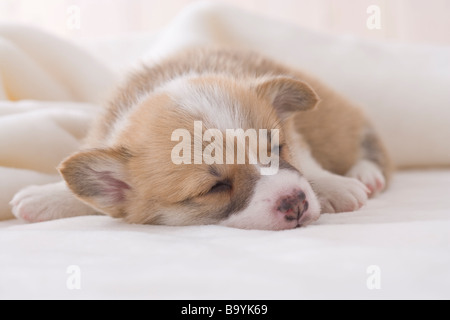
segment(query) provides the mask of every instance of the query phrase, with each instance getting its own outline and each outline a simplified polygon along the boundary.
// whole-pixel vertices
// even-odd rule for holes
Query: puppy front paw
[[[73,196],[63,183],[56,183],[39,186],[30,186],[21,190],[15,195],[10,203],[12,209],[12,213],[19,219],[29,222],[41,222],[66,217],[88,214],[92,214],[92,210]]]
[[[366,160],[361,160],[354,165],[349,171],[346,176],[358,179],[360,181],[367,186],[371,193],[370,196],[374,196],[385,188],[386,184],[384,176],[382,172],[377,165],[370,161]]]
[[[50,220],[54,210],[59,210],[54,207],[55,200],[58,204],[58,200],[53,199],[52,194],[48,194],[46,186],[30,186],[21,190],[15,195],[10,203],[14,215],[20,219],[29,222],[38,222]]]
[[[356,179],[332,174],[322,176],[311,179],[311,184],[320,201],[321,207],[321,213],[335,213],[355,211],[363,206],[367,201],[370,191],[363,183]]]

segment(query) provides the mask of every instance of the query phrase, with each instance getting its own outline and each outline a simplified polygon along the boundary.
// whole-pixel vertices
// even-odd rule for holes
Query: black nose
[[[285,219],[288,221],[298,220],[302,215],[308,208],[308,201],[306,200],[306,196],[304,192],[300,190],[297,190],[290,195],[281,197],[277,202],[277,210],[285,215]]]

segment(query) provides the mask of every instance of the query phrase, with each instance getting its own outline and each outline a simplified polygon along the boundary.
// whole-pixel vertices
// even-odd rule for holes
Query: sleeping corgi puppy
[[[58,169],[65,181],[59,183],[25,188],[17,194],[11,202],[13,213],[19,218],[32,222],[66,217],[101,213],[133,223],[180,226],[213,224],[248,229],[281,230],[304,226],[318,219],[321,213],[337,213],[357,210],[372,196],[386,188],[392,167],[384,146],[369,121],[361,110],[313,77],[252,52],[220,48],[193,48],[179,53],[154,64],[145,65],[120,86],[92,128],[82,149],[63,161]]]

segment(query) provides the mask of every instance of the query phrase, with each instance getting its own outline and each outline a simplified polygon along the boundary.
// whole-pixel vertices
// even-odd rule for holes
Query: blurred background
[[[248,11],[324,32],[336,34],[349,34],[372,39],[385,40],[408,43],[450,44],[450,1],[446,0],[285,0],[222,0],[222,2],[236,6]],[[26,23],[69,38],[86,38],[90,39],[136,33],[155,33],[163,27],[184,8],[197,0],[38,0],[0,0],[0,22]],[[375,10],[379,10],[380,24],[379,28],[369,29],[366,22],[371,14],[377,14],[372,7],[376,6]]]

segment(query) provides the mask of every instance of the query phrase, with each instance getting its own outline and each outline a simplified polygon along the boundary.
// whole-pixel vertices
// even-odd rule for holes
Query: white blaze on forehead
[[[258,165],[258,159],[262,165],[260,173],[264,175],[277,174],[279,164],[277,156],[267,156],[267,152],[262,153],[267,147],[267,135],[268,131],[261,128],[248,128],[249,114],[245,112],[240,100],[233,92],[233,88],[227,88],[221,84],[196,81],[198,75],[193,74],[187,77],[175,79],[160,88],[167,93],[175,103],[177,107],[193,115],[196,120],[201,120],[202,126],[206,133],[210,130],[219,130],[225,140],[226,146],[222,145],[224,139],[214,140],[214,145],[220,142],[219,150],[224,150],[227,164],[235,163],[240,164],[248,163]],[[278,143],[279,139],[278,128],[271,131],[271,141],[273,147]],[[204,136],[195,136],[194,149],[202,147],[200,139]],[[206,134],[206,141],[210,142],[209,134]],[[261,154],[258,155],[258,149]],[[277,131],[275,135],[273,131]]]
[[[106,139],[105,146],[110,146],[115,145],[117,140],[122,132],[134,123],[130,120],[129,115],[135,111],[140,105],[142,103],[152,95],[148,92],[141,92],[135,99],[128,108],[119,108],[115,111],[116,117],[111,124],[113,126],[108,135]]]
[[[206,128],[216,128],[222,131],[228,129],[244,127],[244,117],[239,100],[231,96],[230,92],[216,84],[200,83],[194,83],[188,78],[182,78],[174,80],[167,84],[164,88],[172,99],[176,102],[177,106],[194,115],[199,117],[199,120],[203,120],[204,124]]]
[[[296,171],[285,169],[280,169],[277,175],[263,176],[259,179],[255,187],[253,195],[248,205],[243,211],[235,213],[220,223],[221,225],[238,228],[249,229],[278,230],[295,228],[297,225],[297,221],[289,221],[285,220],[283,214],[275,211],[276,203],[281,197],[290,195],[295,190],[299,189],[304,192],[309,205],[308,210],[304,213],[310,217],[310,220],[316,220],[320,214],[320,205],[310,185],[305,178],[300,176]]]

